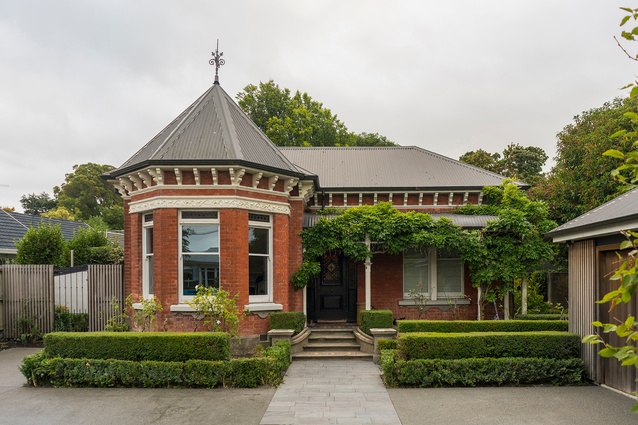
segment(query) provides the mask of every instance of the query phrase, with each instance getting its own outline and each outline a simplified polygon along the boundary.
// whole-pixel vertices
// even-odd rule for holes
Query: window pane
[[[427,252],[420,252],[412,250],[409,250],[404,253],[403,265],[404,263],[404,293],[408,293],[412,289],[421,291],[425,293],[429,293],[428,274],[428,256]]]
[[[249,295],[268,295],[268,257],[262,256],[249,256]]]
[[[152,255],[151,255],[147,257],[148,261],[147,263],[148,283],[148,291],[150,295],[154,294],[154,283],[153,276],[154,264],[154,260]]]
[[[191,296],[196,294],[196,285],[202,285],[209,287],[219,288],[219,255],[184,255],[183,260],[183,295]]]
[[[269,229],[261,228],[255,228],[249,227],[249,253],[254,254],[269,254]]]
[[[218,225],[207,225],[191,224],[182,226],[182,252],[198,252],[202,253],[209,252],[219,252],[219,242]]]
[[[463,262],[458,258],[439,258],[437,262],[437,289],[439,293],[443,293],[452,296],[457,296],[462,293],[462,272]]]
[[[145,253],[146,255],[154,253],[153,252],[153,228],[146,228],[145,231],[145,242],[146,244],[145,249]]]

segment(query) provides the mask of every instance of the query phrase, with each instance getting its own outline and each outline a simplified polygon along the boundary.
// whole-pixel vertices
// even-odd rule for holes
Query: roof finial
[[[220,66],[222,66],[225,64],[225,60],[221,58],[223,56],[223,52],[220,53],[218,47],[219,49],[219,41],[217,38],[217,46],[215,51],[211,53],[214,57],[208,61],[210,65],[215,65],[215,75],[214,84],[219,84],[218,71]]]

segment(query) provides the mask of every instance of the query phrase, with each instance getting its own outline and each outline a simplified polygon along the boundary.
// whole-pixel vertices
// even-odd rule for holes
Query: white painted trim
[[[290,206],[288,203],[265,200],[259,200],[238,196],[161,196],[143,200],[134,201],[129,204],[129,213],[138,213],[166,208],[177,209],[241,209],[269,213],[283,214],[290,215]]]
[[[452,305],[453,307],[454,301],[447,302],[449,300],[445,299],[443,300],[431,300],[427,301],[426,306],[436,306],[436,307]],[[416,305],[415,301],[411,299],[405,299],[405,298],[398,301],[399,306],[412,306]],[[452,297],[456,299],[456,305],[470,305],[470,301],[464,298]]]
[[[181,304],[171,305],[170,307],[170,311],[173,312],[191,313],[195,313],[198,311],[195,309],[187,304],[179,303]]]

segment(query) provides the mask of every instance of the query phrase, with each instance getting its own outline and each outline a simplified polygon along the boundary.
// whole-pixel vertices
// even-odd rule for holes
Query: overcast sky
[[[20,209],[20,196],[29,193],[52,192],[74,165],[89,162],[120,166],[213,83],[214,69],[208,63],[218,38],[226,63],[220,70],[220,84],[233,97],[248,84],[272,79],[282,87],[304,91],[333,111],[353,132],[378,132],[401,145],[415,145],[456,159],[465,152],[480,148],[499,153],[511,142],[543,148],[551,158],[555,156],[556,134],[579,114],[625,93],[618,89],[635,79],[636,63],[626,59],[614,40],[622,14],[618,6],[637,6],[626,2],[596,0],[436,1],[311,0],[245,1],[163,0],[53,1],[5,0],[0,3],[0,205]]]

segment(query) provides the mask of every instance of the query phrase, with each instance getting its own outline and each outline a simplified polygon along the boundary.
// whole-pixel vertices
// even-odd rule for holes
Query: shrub
[[[398,369],[395,365],[396,365],[399,357],[398,350],[392,349],[384,349],[380,351],[379,360],[379,364],[382,371],[383,379],[386,385],[391,386],[395,386],[399,385],[398,378],[396,373]]]
[[[104,359],[113,359],[137,361],[184,361],[193,359],[210,360],[230,360],[230,338],[229,334],[202,332],[195,333],[119,332],[61,333],[48,333],[44,338],[45,353],[50,357]]]
[[[392,311],[388,310],[366,310],[361,312],[361,318],[360,329],[365,333],[371,336],[370,329],[375,328],[393,328],[393,318]]]
[[[304,328],[306,324],[306,315],[302,312],[276,312],[270,314],[270,329],[292,329],[295,331],[293,335],[299,334]]]
[[[398,340],[397,346],[403,358],[407,360],[418,359],[453,359],[495,357],[528,357],[565,359],[578,357],[580,350],[580,336],[564,332],[536,332],[502,333],[492,332],[494,333],[410,333],[401,335]]]
[[[461,321],[429,320],[398,320],[397,325],[398,333],[419,332],[439,332],[443,333],[452,332],[522,332],[555,331],[566,332],[568,329],[568,322],[558,320],[540,320],[536,321],[524,320],[505,320],[483,321],[471,321],[473,320]]]
[[[159,388],[186,386],[212,388],[218,386],[254,387],[261,385],[279,385],[290,362],[290,344],[286,341],[281,341],[263,351],[263,357],[225,361],[191,360],[184,362],[138,361],[109,359],[65,358],[48,358],[44,351],[24,358],[20,370],[30,385],[42,385],[84,387],[136,387]]]
[[[69,332],[87,332],[89,327],[88,322],[88,313],[70,313],[67,306],[56,305],[54,315],[54,331]]]
[[[392,354],[392,350],[384,350],[380,357],[386,385],[395,386],[399,385],[425,387],[461,386],[496,385],[535,385],[539,384],[568,385],[583,384],[587,382],[587,374],[583,360],[577,358],[565,359],[531,358],[476,358],[449,360],[444,359],[396,360],[396,356]]]
[[[37,228],[31,227],[20,240],[16,242],[17,253],[16,260],[16,264],[53,264],[57,266],[64,265],[66,248],[66,242],[62,233],[59,225],[52,225],[47,222],[42,222]]]
[[[203,320],[209,331],[220,332],[226,332],[233,336],[238,334],[240,315],[237,305],[239,294],[232,297],[228,291],[211,287],[206,287],[199,284],[196,288],[197,291],[195,297],[189,302],[189,306],[195,309]]]
[[[534,321],[563,321],[567,322],[564,314],[520,314],[517,316],[517,320]]]
[[[385,340],[383,339],[379,339],[381,340],[378,340],[377,348],[377,352],[379,352],[379,353],[383,350],[396,350],[397,348],[397,340],[393,339],[389,339]]]

